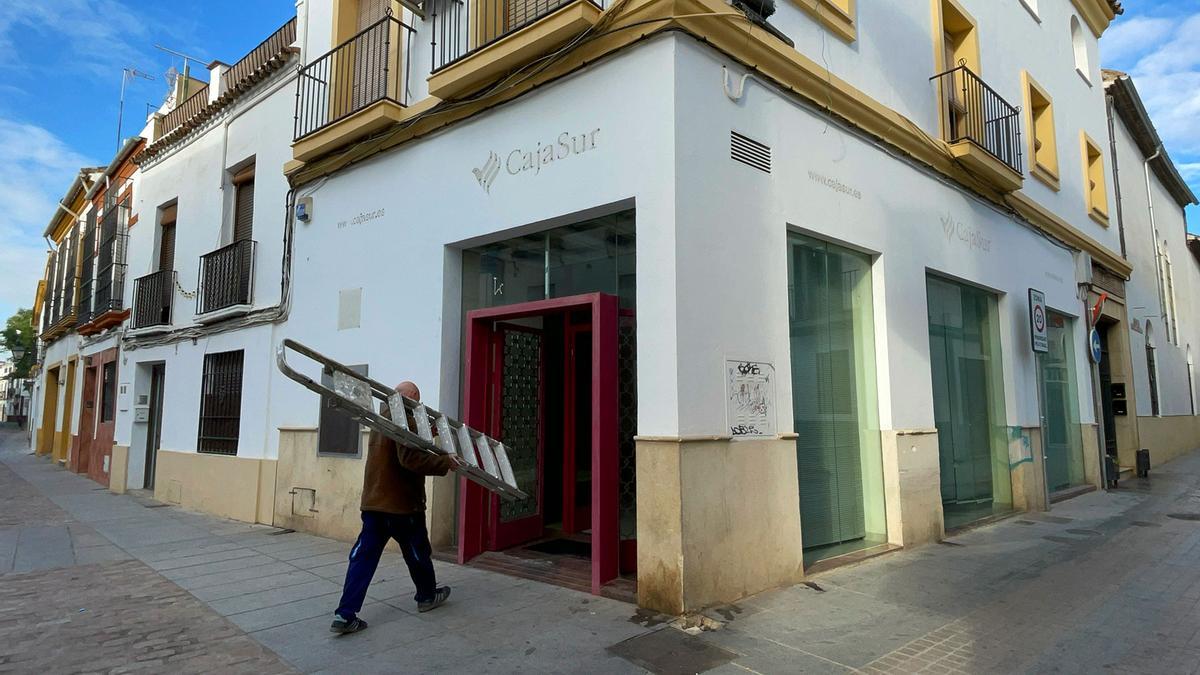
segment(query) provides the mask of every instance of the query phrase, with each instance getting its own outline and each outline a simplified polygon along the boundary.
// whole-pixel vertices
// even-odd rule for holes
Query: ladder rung
[[[479,462],[476,455],[470,433],[465,425],[460,425],[457,430],[458,442],[460,455],[471,467],[479,467]]]
[[[426,441],[433,442],[433,437],[428,415],[427,408],[422,404],[418,403],[414,408],[413,413],[418,435]]]
[[[456,444],[456,438],[451,429],[448,421],[445,416],[438,415],[435,420],[436,427],[438,431],[438,440],[442,448],[450,454],[459,454]]]
[[[411,431],[408,422],[407,410],[405,405],[403,396],[397,392],[390,395],[388,399],[389,412],[392,422],[406,431]]]
[[[475,447],[478,453],[483,466],[483,470],[488,474],[498,478],[496,462],[491,449],[485,436],[481,435],[475,438]]]
[[[508,459],[507,451],[503,443],[497,442],[495,449],[495,454],[499,465],[501,477],[505,483],[515,488],[517,487],[515,477],[513,474],[509,458]]]
[[[372,401],[370,385],[365,381],[336,370],[332,374],[333,388],[336,393],[343,398],[354,403],[363,408],[372,409]]]

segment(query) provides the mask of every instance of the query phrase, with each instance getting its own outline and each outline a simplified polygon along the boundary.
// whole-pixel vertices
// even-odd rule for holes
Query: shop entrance
[[[1050,310],[1047,314],[1048,352],[1037,355],[1042,408],[1042,429],[1047,487],[1052,493],[1085,483],[1082,449],[1082,438],[1077,413],[1079,406],[1075,388],[1073,334],[1071,319]]]
[[[567,555],[587,562],[590,591],[596,593],[619,573],[618,325],[618,297],[601,292],[469,311],[466,315],[466,365],[463,421],[504,441],[518,486],[529,496],[521,501],[506,501],[463,479],[460,484],[458,560],[462,564],[485,552],[521,548],[550,556]]]

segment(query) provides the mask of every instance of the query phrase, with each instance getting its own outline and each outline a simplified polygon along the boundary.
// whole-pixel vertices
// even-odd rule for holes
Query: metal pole
[[[1100,387],[1099,364],[1091,358],[1090,333],[1095,327],[1088,301],[1088,284],[1080,284],[1080,294],[1084,312],[1085,326],[1087,327],[1086,338],[1086,348],[1090,365],[1091,363],[1094,417],[1096,422],[1099,464],[1099,474],[1101,478],[1102,488],[1107,491],[1110,485],[1106,470],[1107,456],[1102,397]]]

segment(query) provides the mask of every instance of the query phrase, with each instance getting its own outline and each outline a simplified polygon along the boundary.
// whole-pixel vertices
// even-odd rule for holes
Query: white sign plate
[[[747,438],[770,437],[776,434],[775,368],[772,363],[740,360],[726,360],[727,422],[730,433],[734,438]]]
[[[1031,288],[1029,292],[1030,320],[1031,341],[1033,352],[1038,353],[1044,353],[1049,352],[1047,312],[1045,304],[1045,293]]]

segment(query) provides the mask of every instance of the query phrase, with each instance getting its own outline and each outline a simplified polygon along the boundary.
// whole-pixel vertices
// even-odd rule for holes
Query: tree
[[[24,353],[15,365],[14,374],[18,377],[27,377],[37,355],[36,344],[36,337],[32,324],[32,309],[20,309],[9,318],[2,333],[0,333],[0,348],[11,352],[15,349],[23,349]]]

